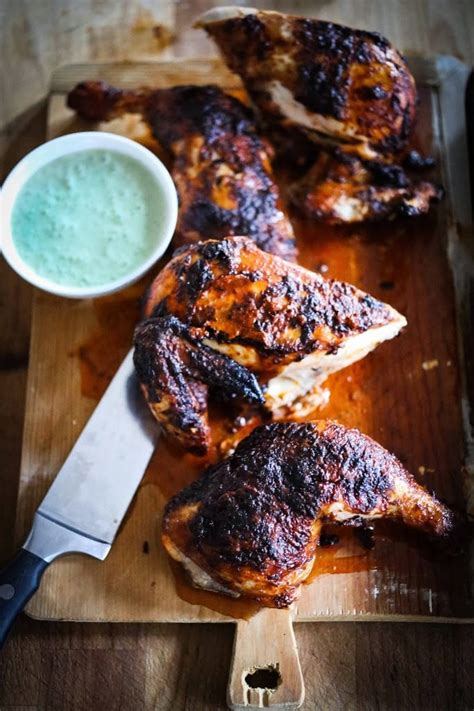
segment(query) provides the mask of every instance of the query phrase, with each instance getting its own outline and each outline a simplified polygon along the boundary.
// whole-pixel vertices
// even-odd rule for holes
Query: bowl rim
[[[70,298],[89,298],[110,294],[134,283],[149,270],[164,253],[171,242],[177,222],[178,208],[178,198],[176,188],[169,172],[160,159],[151,151],[144,146],[129,138],[108,132],[98,131],[83,131],[69,134],[55,138],[42,144],[24,156],[7,176],[0,191],[0,251],[12,269],[31,284],[49,293]],[[88,286],[77,286],[61,284],[37,273],[33,267],[21,257],[14,243],[11,225],[11,217],[14,205],[21,190],[25,184],[39,169],[61,157],[84,151],[85,150],[109,150],[136,159],[145,167],[163,192],[165,209],[160,233],[153,251],[140,265],[121,277],[100,285]]]

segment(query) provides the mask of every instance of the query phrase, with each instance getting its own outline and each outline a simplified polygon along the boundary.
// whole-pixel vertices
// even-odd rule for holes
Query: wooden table
[[[0,711],[15,709],[55,709],[80,710],[225,709],[225,693],[234,631],[232,625],[101,625],[41,623],[22,618],[0,660]],[[0,46],[4,55],[0,62],[0,176],[4,176],[20,157],[44,140],[45,105],[48,77],[54,68],[64,63],[101,59],[148,58],[162,46],[165,33],[152,29],[157,25],[173,25],[177,40],[161,52],[162,57],[212,54],[212,48],[203,37],[189,29],[192,16],[213,3],[196,0],[176,4],[155,0],[80,0],[3,0],[0,4]],[[297,624],[296,633],[306,686],[305,709],[470,709],[474,708],[473,626],[464,625],[367,623]],[[305,0],[292,3],[294,10],[382,32],[404,50],[452,54],[471,64],[474,60],[474,4],[469,0],[346,0]],[[0,560],[6,560],[12,549],[27,369],[32,289],[0,261]],[[284,9],[284,2],[261,3],[257,5]]]

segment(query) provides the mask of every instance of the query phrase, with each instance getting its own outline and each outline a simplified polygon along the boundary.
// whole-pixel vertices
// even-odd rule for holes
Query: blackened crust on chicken
[[[222,238],[230,235],[245,234],[253,239],[260,248],[288,259],[294,259],[296,252],[293,232],[288,219],[284,214],[278,189],[274,180],[266,148],[256,132],[255,123],[248,108],[215,86],[182,86],[154,93],[148,113],[156,137],[176,157],[173,173],[180,195],[180,212],[175,242],[179,244],[206,238]]]
[[[207,451],[209,434],[207,415],[207,404],[208,388],[218,390],[220,397],[226,399],[241,398],[249,402],[263,404],[263,393],[254,375],[244,367],[225,355],[217,352],[191,336],[190,331],[177,319],[169,316],[165,318],[153,318],[142,323],[136,328],[134,340],[135,345],[134,362],[138,377],[153,413],[170,435],[179,433],[179,439],[188,450],[202,455]]]
[[[411,180],[401,166],[379,160],[364,160],[352,153],[336,150],[330,152],[322,150],[314,164],[304,176],[290,186],[289,193],[292,203],[308,217],[332,224],[355,223],[365,221],[374,221],[399,217],[413,217],[428,213],[431,205],[442,200],[444,192],[441,186],[427,181]]]
[[[179,251],[150,287],[145,307],[145,316],[172,314],[177,316],[181,322],[194,327],[202,337],[212,338],[221,343],[237,343],[254,347],[263,357],[295,360],[316,349],[336,349],[345,336],[366,331],[370,328],[387,323],[392,317],[390,307],[347,283],[325,279],[319,275],[267,255],[256,248],[251,239],[236,238],[219,241],[210,240]]]
[[[253,137],[255,133],[255,124],[251,110],[236,98],[226,93],[216,85],[197,86],[193,85],[184,85],[151,92],[149,104],[149,114],[153,127],[154,134],[163,146],[172,153],[175,143],[193,134],[198,134],[211,144],[218,139],[229,135],[234,137],[248,135]]]
[[[174,159],[172,174],[178,191],[180,204],[174,241],[177,246],[209,238],[220,239],[230,235],[245,234],[252,238],[261,249],[293,261],[296,256],[295,240],[291,224],[285,213],[278,187],[273,177],[268,146],[257,134],[251,112],[245,105],[216,86],[179,86],[168,89],[131,91],[115,89],[102,82],[90,82],[79,84],[69,95],[67,104],[85,118],[95,120],[107,120],[127,111],[141,112],[151,126],[155,137]]]
[[[290,124],[309,129],[283,99],[272,94],[276,82],[287,90],[304,112],[338,122],[340,126],[314,122],[314,138],[318,140],[318,132],[349,142],[365,141],[376,153],[395,154],[404,148],[411,133],[416,113],[417,97],[414,80],[403,58],[385,38],[378,34],[354,29],[328,22],[267,11],[255,11],[235,7],[234,16],[229,12],[210,11],[197,21],[197,26],[203,27],[216,42],[228,66],[241,77],[264,122],[268,124]]]
[[[175,558],[177,550],[205,571],[219,584],[232,591],[255,598],[270,606],[281,607],[290,604],[297,597],[299,585],[308,574],[316,552],[320,528],[318,522],[383,517],[398,519],[435,537],[450,537],[455,529],[455,518],[451,511],[420,487],[396,458],[368,437],[353,429],[348,429],[334,422],[322,421],[303,423],[280,423],[259,427],[238,446],[234,454],[219,464],[206,470],[200,478],[167,503],[163,527],[164,544]]]
[[[127,113],[141,113],[147,111],[150,93],[147,89],[141,90],[127,90],[115,88],[103,81],[85,81],[76,85],[67,97],[67,106],[78,113],[83,118],[90,121],[108,121]]]
[[[353,62],[363,65],[373,61],[375,48],[383,55],[391,46],[380,34],[354,30],[347,27],[328,22],[300,18],[295,21],[294,35],[299,50],[298,55],[299,89],[295,98],[312,111],[344,120],[350,85],[349,69]],[[387,92],[379,85],[361,87],[358,91],[360,98],[369,101],[387,98]]]

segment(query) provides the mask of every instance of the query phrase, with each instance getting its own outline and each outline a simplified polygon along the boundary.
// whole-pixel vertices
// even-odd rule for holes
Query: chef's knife
[[[139,391],[133,367],[132,351],[125,359],[89,420],[36,512],[30,534],[17,555],[0,573],[0,647],[4,642],[15,618],[38,588],[42,576],[49,564],[61,555],[72,553],[83,553],[102,560],[107,556],[121,522],[138,487],[157,441],[158,430]]]

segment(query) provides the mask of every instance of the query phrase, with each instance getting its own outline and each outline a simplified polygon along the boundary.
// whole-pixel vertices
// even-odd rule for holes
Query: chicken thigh
[[[68,95],[68,105],[84,118],[95,121],[109,120],[128,112],[142,113],[151,125],[155,138],[174,158],[172,174],[179,196],[178,222],[174,239],[176,245],[192,243],[209,237],[221,238],[231,235],[244,234],[252,238],[261,249],[291,260],[296,256],[295,240],[291,224],[283,209],[278,188],[274,180],[268,152],[269,147],[257,134],[251,111],[239,101],[216,86],[178,86],[168,89],[120,90],[101,82],[88,81],[77,85]]]
[[[314,562],[321,528],[324,522],[345,522],[385,518],[399,520],[434,537],[448,538],[454,534],[456,527],[454,514],[418,484],[397,459],[369,437],[331,421],[317,421],[301,423],[279,423],[258,427],[241,443],[230,457],[205,471],[200,478],[171,499],[166,506],[162,532],[162,541],[169,555],[183,565],[196,586],[238,597],[252,598],[269,607],[286,607],[297,598],[302,582],[308,577]]]

